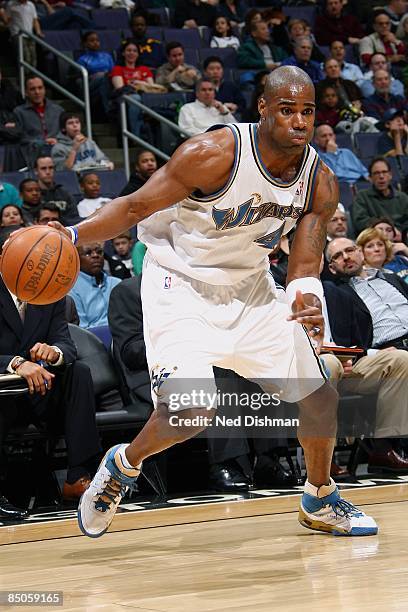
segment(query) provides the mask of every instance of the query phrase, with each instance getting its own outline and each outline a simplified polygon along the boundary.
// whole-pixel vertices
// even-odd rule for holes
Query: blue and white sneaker
[[[128,490],[134,488],[136,480],[140,473],[141,465],[136,468],[129,469],[124,466],[119,450],[127,447],[127,444],[118,444],[107,451],[89,487],[80,498],[78,509],[78,523],[83,534],[93,538],[101,537],[107,530],[113,519],[119,504]]]
[[[309,483],[305,483],[305,491],[302,498],[299,513],[299,522],[305,527],[309,529],[330,533],[337,536],[355,536],[376,535],[378,532],[378,527],[373,518],[367,515],[352,504],[341,498],[339,491],[332,478],[329,485],[323,486],[318,489]]]

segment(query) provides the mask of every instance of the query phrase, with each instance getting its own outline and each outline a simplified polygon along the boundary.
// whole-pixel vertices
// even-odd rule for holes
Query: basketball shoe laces
[[[130,478],[125,480],[129,481],[125,483],[116,478],[111,475],[97,473],[95,476],[95,484],[99,493],[94,496],[95,504],[95,509],[105,513],[109,509],[112,503],[116,504],[125,495],[128,490],[132,492],[137,489],[135,482],[131,483],[129,482]]]
[[[334,512],[336,516],[348,518],[353,516],[356,517],[363,516],[363,513],[351,503],[343,499],[340,498],[334,502],[329,504]]]

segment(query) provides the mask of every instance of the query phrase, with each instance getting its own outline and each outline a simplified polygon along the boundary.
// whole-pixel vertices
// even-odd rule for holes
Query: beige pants
[[[353,384],[353,391],[363,395],[378,391],[375,438],[383,438],[395,436],[399,437],[408,435],[408,351],[401,350],[381,351],[372,356],[365,356],[358,360],[353,367],[351,377]],[[340,380],[343,376],[343,370],[342,365],[338,358],[331,354],[320,355],[330,373],[330,380],[335,381]]]

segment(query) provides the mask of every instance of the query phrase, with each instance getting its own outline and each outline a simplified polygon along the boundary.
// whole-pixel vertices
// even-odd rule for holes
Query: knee
[[[334,355],[329,353],[319,356],[324,365],[331,381],[336,381],[342,378],[343,374],[343,367],[339,359]]]
[[[391,351],[387,352],[388,361],[391,372],[394,370],[401,370],[408,373],[408,351],[398,349]]]

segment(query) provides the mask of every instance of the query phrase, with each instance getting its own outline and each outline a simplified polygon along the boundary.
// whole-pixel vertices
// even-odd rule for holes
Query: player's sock
[[[135,467],[130,464],[126,456],[126,450],[129,444],[121,444],[119,448],[115,454],[115,459],[117,466],[122,472],[128,476],[133,477],[138,476],[141,468],[141,463]]]

